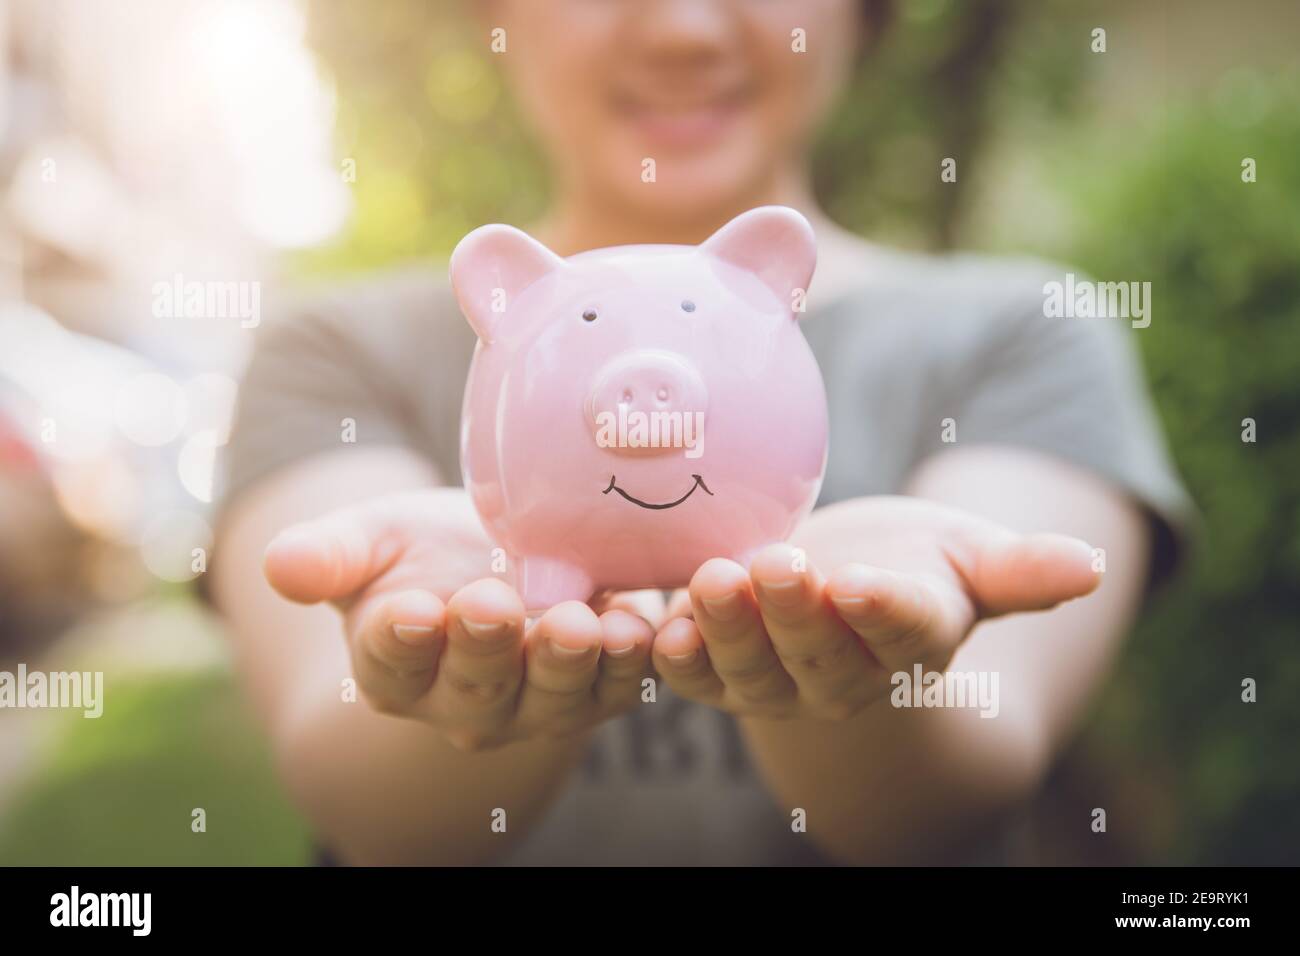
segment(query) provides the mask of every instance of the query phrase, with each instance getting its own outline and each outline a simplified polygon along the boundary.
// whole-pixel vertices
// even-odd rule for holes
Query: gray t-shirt
[[[865,495],[899,492],[918,463],[944,450],[943,421],[955,420],[960,446],[997,442],[1044,451],[1081,466],[1131,494],[1154,518],[1156,577],[1171,567],[1191,508],[1167,456],[1129,335],[1138,334],[1119,320],[1045,317],[1043,283],[1064,278],[1062,271],[1037,261],[888,253],[875,260],[860,289],[820,309],[813,300],[801,324],[826,379],[830,414],[829,462],[819,504]],[[242,388],[238,420],[228,451],[228,502],[263,475],[313,453],[338,449],[341,419],[355,419],[358,445],[403,445],[431,458],[448,481],[459,482],[458,438],[463,389],[475,340],[441,274],[417,272],[389,276],[335,293],[315,307],[263,326]],[[733,718],[676,697],[660,685],[658,699],[598,728],[587,759],[552,810],[509,858],[516,863],[749,864],[817,862],[809,840],[791,832],[789,812],[775,806],[751,765]]]

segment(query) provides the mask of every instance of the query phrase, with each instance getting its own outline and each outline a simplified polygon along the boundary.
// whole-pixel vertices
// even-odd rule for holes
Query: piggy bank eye
[[[583,312],[582,315],[583,320],[587,322],[594,322],[597,318],[597,312],[591,308]]]
[[[696,307],[694,302],[688,299],[681,302],[681,309],[688,314],[694,312]]]

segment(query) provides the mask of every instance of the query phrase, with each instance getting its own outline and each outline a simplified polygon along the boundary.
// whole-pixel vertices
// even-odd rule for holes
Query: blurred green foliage
[[[332,3],[311,6],[310,39],[338,90],[337,156],[355,161],[354,217],[342,240],[302,257],[304,271],[332,274],[365,270],[399,260],[448,255],[458,240],[471,229],[488,221],[529,222],[538,216],[546,202],[546,174],[540,156],[521,125],[487,45],[487,29],[467,2],[429,3],[393,0],[382,4]]]
[[[1155,605],[1133,636],[1092,729],[1089,746],[1105,763],[1114,788],[1134,778],[1150,791],[1150,808],[1167,816],[1173,828],[1152,828],[1139,838],[1152,858],[1187,863],[1296,862],[1300,855],[1300,653],[1296,640],[1300,611],[1300,161],[1300,73],[1277,75],[1239,69],[1205,100],[1178,103],[1141,138],[1128,137],[1126,150],[1081,150],[1061,172],[1080,232],[1058,252],[1100,278],[1151,280],[1154,311],[1150,328],[1135,333],[1178,465],[1202,513],[1199,545],[1190,572]],[[1258,703],[1242,703],[1244,678],[1258,682]],[[1258,181],[1242,182],[1245,157],[1256,160]],[[1246,418],[1256,422],[1257,442],[1242,442]]]
[[[273,777],[266,746],[229,674],[142,678],[113,686],[102,717],[88,720],[70,711],[51,761],[5,813],[0,833],[0,860],[6,865],[280,865],[306,863],[311,856],[305,825],[286,801]],[[193,833],[191,814],[196,807],[206,811],[206,832]]]

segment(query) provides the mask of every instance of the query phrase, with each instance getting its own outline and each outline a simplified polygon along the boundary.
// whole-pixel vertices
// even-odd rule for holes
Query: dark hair
[[[861,0],[862,20],[862,33],[860,45],[861,51],[865,51],[875,45],[886,31],[893,19],[895,11],[894,0]]]

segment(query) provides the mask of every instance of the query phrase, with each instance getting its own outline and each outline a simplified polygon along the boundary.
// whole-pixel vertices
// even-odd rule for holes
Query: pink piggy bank
[[[814,505],[826,466],[828,421],[825,389],[814,357],[796,322],[817,256],[812,228],[800,214],[786,207],[763,207],[741,214],[699,246],[641,245],[594,250],[563,259],[516,228],[497,224],[475,229],[458,244],[450,263],[451,281],[461,309],[478,337],[463,404],[461,455],[464,483],[488,533],[503,548],[528,611],[535,612],[565,600],[588,600],[597,590],[682,587],[705,560],[722,555],[747,566],[756,550],[786,538]]]

